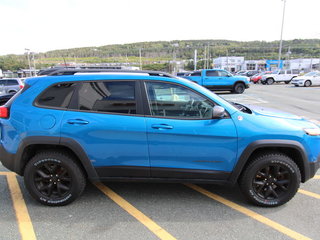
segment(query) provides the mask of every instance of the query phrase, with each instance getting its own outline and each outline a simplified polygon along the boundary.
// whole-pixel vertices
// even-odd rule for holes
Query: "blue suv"
[[[151,72],[123,72],[83,73],[74,71],[62,76],[50,76],[30,78],[26,80],[25,87],[5,105],[0,107],[0,159],[5,167],[24,177],[25,185],[32,197],[43,204],[54,206],[65,205],[79,197],[85,188],[86,180],[97,181],[112,180],[210,183],[232,185],[239,183],[242,192],[252,203],[262,206],[278,206],[290,200],[298,190],[300,183],[312,178],[319,167],[320,157],[320,128],[316,125],[293,115],[265,109],[228,102],[196,83],[166,74]]]

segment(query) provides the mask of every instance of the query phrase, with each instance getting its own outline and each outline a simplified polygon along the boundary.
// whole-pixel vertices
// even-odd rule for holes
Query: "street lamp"
[[[30,55],[30,49],[25,48],[25,51],[27,51],[27,56],[29,68],[29,72],[31,78],[32,75],[31,70]]]
[[[280,68],[281,55],[282,47],[282,38],[283,32],[284,20],[285,14],[286,0],[281,0],[284,2],[283,11],[282,22],[281,31],[280,40],[279,53],[278,68],[279,70]]]

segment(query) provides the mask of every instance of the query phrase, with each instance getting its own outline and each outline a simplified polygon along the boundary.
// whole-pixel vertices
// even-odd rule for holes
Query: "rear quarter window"
[[[36,106],[42,107],[57,108],[67,108],[69,104],[74,91],[76,87],[76,83],[61,83],[49,87],[43,92],[41,94],[37,99],[36,102]]]

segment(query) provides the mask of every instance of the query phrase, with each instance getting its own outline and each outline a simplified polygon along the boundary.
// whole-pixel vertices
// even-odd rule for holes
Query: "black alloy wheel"
[[[296,164],[292,159],[285,155],[280,153],[265,153],[253,159],[249,165],[245,168],[239,181],[241,190],[250,202],[260,206],[271,207],[279,206],[289,201],[296,193],[299,187],[301,180],[301,176],[300,171]]]
[[[245,85],[242,83],[236,83],[236,86],[235,84],[233,92],[237,94],[242,94],[245,90]]]
[[[66,196],[70,191],[72,182],[72,178],[68,172],[66,168],[64,168],[61,164],[55,163],[45,163],[38,165],[33,177],[35,186],[38,191],[42,194],[49,198],[54,199],[60,198]]]
[[[45,151],[37,154],[27,163],[24,173],[24,179],[26,187],[32,197],[40,203],[51,206],[62,206],[70,203],[82,194],[86,184],[86,178],[81,168],[72,156],[63,152],[55,151]]]
[[[288,187],[291,181],[290,174],[286,168],[278,165],[270,165],[268,164],[258,171],[255,176],[253,180],[253,189],[259,197],[269,200],[274,200],[284,195],[288,191]]]

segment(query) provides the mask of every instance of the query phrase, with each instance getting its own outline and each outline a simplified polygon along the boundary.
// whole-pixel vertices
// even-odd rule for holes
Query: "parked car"
[[[257,74],[261,72],[257,70],[248,70],[239,74],[236,75],[248,76],[246,77],[252,77],[252,76]]]
[[[177,72],[176,76],[181,77],[186,76],[184,75],[191,73],[189,72]]]
[[[0,79],[0,95],[2,95],[13,94],[17,92],[24,87],[24,83],[19,79],[11,78],[7,78],[9,79]]]
[[[270,85],[276,82],[283,82],[287,84],[289,84],[293,79],[299,75],[299,72],[294,70],[278,70],[269,74],[263,75],[261,81],[262,84],[266,84]]]
[[[310,72],[302,76],[299,76],[293,79],[293,80],[290,82],[296,86],[301,86],[308,87],[313,86],[320,85],[320,72],[318,71],[313,71],[315,72]]]
[[[256,84],[257,83],[261,83],[262,76],[268,74],[272,72],[270,71],[265,71],[267,72],[263,72],[253,75],[250,79],[250,81]]]
[[[270,207],[278,206],[287,202],[295,195],[301,182],[305,182],[314,176],[320,165],[320,128],[315,124],[294,115],[274,110],[228,102],[200,85],[185,79],[171,76],[164,73],[147,72],[131,73],[74,73],[74,75],[37,77],[26,79],[26,87],[20,91],[5,105],[0,107],[0,160],[5,167],[24,177],[25,186],[33,198],[45,205],[58,206],[70,203],[80,196],[85,187],[87,179],[94,181],[110,180],[131,181],[141,180],[150,181],[212,183],[233,185],[239,183],[243,193],[253,204]]]
[[[249,88],[249,78],[242,76],[234,76],[230,73],[224,70],[220,69],[204,69],[206,70],[195,71],[191,73],[184,76],[182,77],[197,83],[211,90],[225,90],[230,91],[234,93],[241,94],[245,91],[246,88]]]
[[[14,94],[7,94],[5,95],[0,95],[0,106],[6,104],[4,103],[8,103],[6,102],[9,101]]]

